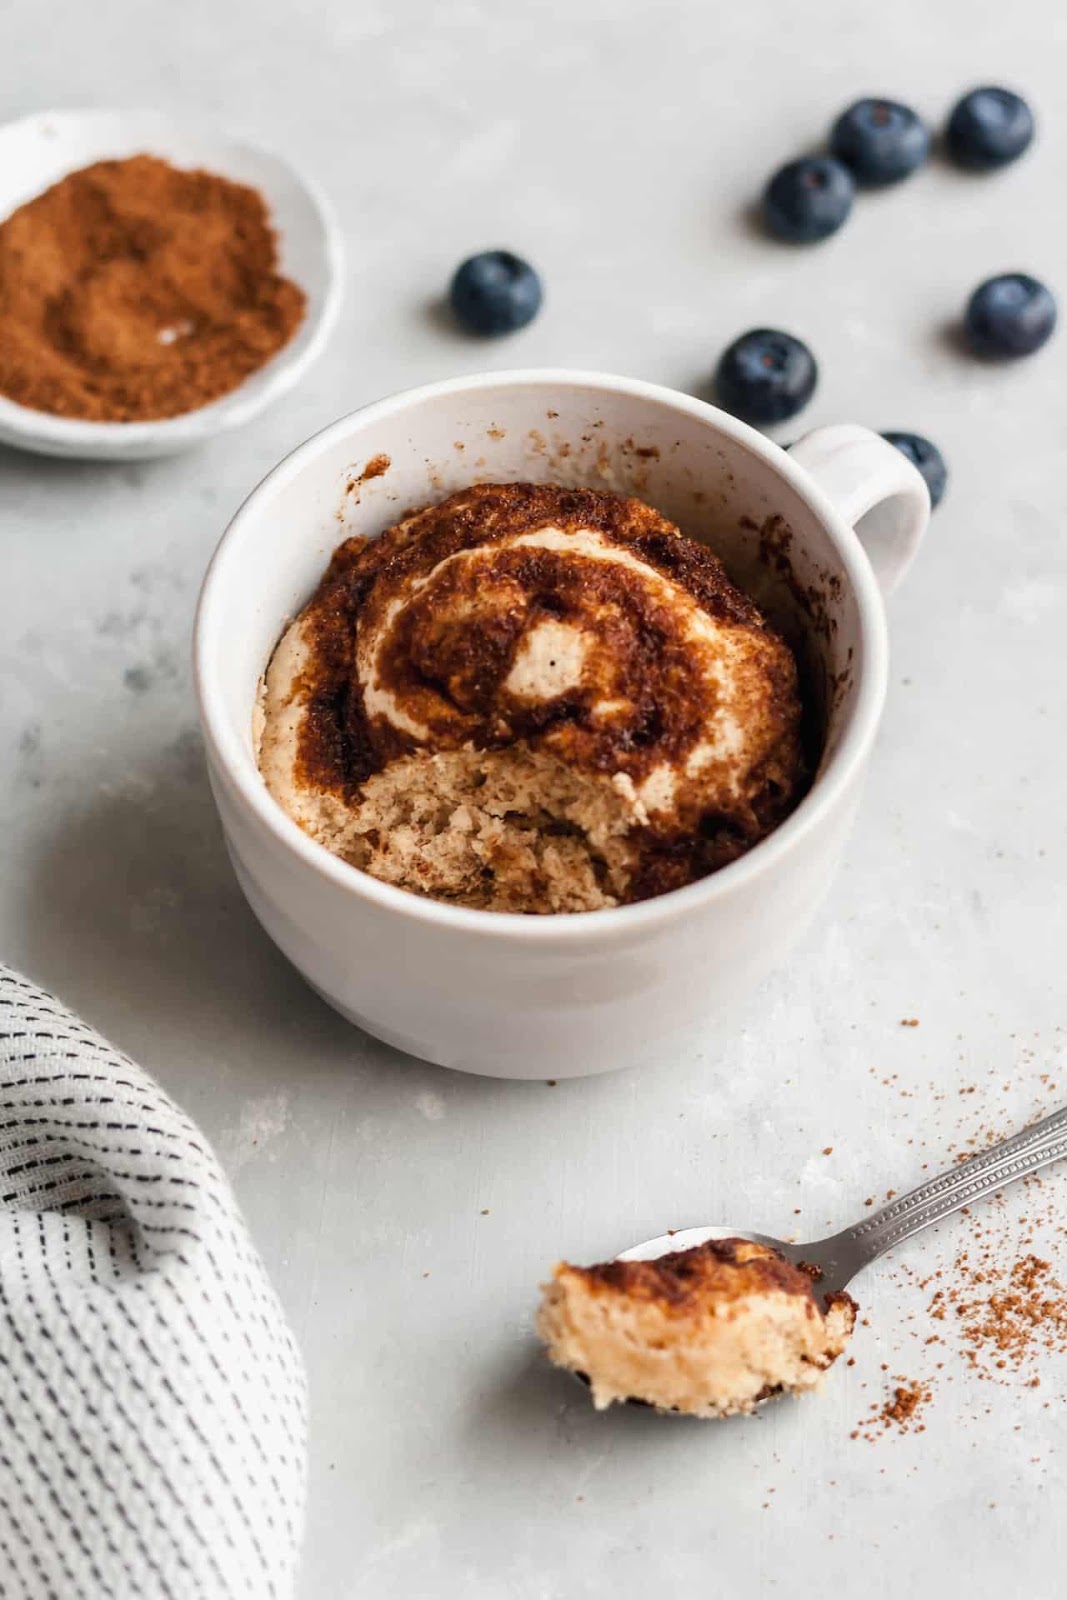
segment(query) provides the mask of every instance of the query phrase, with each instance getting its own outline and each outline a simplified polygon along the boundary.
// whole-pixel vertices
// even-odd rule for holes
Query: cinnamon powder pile
[[[263,197],[257,191],[202,170],[180,170],[153,156],[139,155],[128,159],[103,161],[71,174],[0,224],[0,393],[26,406],[60,415],[99,421],[135,421],[170,417],[195,409],[231,391],[287,343],[305,315],[305,293],[278,273],[276,241]]]

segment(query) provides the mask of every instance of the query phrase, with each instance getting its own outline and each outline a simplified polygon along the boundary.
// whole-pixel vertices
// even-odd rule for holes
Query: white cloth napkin
[[[147,1075],[44,992],[0,965],[0,1595],[20,1600],[246,1600],[290,1595],[300,1541],[305,1477],[305,1383],[299,1354],[220,1168],[198,1131]]]

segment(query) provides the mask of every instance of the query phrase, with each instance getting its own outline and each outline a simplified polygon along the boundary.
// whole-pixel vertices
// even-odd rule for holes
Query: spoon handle
[[[865,1266],[907,1238],[956,1211],[1067,1155],[1067,1106],[897,1198],[856,1225],[822,1242],[820,1254],[832,1267],[833,1277],[843,1285]]]

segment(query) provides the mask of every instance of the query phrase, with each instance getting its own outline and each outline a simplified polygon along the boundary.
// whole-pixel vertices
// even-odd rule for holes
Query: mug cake
[[[731,582],[719,558],[644,502],[603,492],[517,482],[478,484],[407,515],[375,539],[349,538],[336,550],[316,591],[278,643],[261,686],[256,715],[256,759],[271,795],[306,833],[357,869],[414,893],[483,910],[541,914],[592,911],[649,898],[702,878],[748,851],[778,825],[800,800],[809,777],[802,736],[803,711],[794,654],[752,600]]]

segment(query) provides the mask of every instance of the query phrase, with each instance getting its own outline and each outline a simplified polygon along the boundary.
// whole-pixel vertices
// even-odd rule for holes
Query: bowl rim
[[[0,394],[0,440],[11,445],[41,446],[59,455],[109,458],[137,452],[157,441],[169,450],[183,442],[194,444],[247,421],[290,390],[321,354],[339,316],[344,284],[344,249],[340,225],[332,205],[319,183],[287,155],[256,139],[246,138],[214,124],[208,118],[142,106],[112,107],[73,107],[37,111],[0,124],[0,139],[39,123],[104,123],[112,119],[143,120],[199,136],[218,149],[221,163],[229,150],[247,152],[281,170],[307,198],[321,232],[326,285],[319,306],[267,363],[248,374],[234,389],[201,406],[171,417],[128,422],[67,417],[29,407]],[[255,379],[261,380],[253,393],[246,390]],[[13,213],[2,209],[0,223]],[[79,170],[77,165],[70,165],[63,175]]]
[[[525,943],[586,942],[626,936],[732,896],[770,871],[807,838],[845,795],[863,767],[879,723],[888,680],[887,620],[881,590],[860,540],[827,495],[784,449],[746,424],[706,402],[658,384],[601,372],[559,368],[535,368],[475,373],[402,390],[354,410],[317,432],[285,456],[246,497],[223,533],[205,573],[196,610],[193,645],[194,688],[210,766],[221,774],[262,831],[315,875],[348,894],[388,912],[448,931]],[[443,902],[382,882],[347,863],[303,832],[269,793],[212,680],[211,660],[228,612],[234,582],[243,575],[241,541],[263,507],[309,464],[350,434],[430,400],[477,391],[486,393],[520,387],[548,390],[583,389],[625,395],[697,418],[751,453],[790,486],[828,530],[851,585],[859,614],[861,644],[854,701],[843,734],[798,807],[771,833],[735,861],[698,881],[647,900],[592,912],[533,915],[482,910]]]

